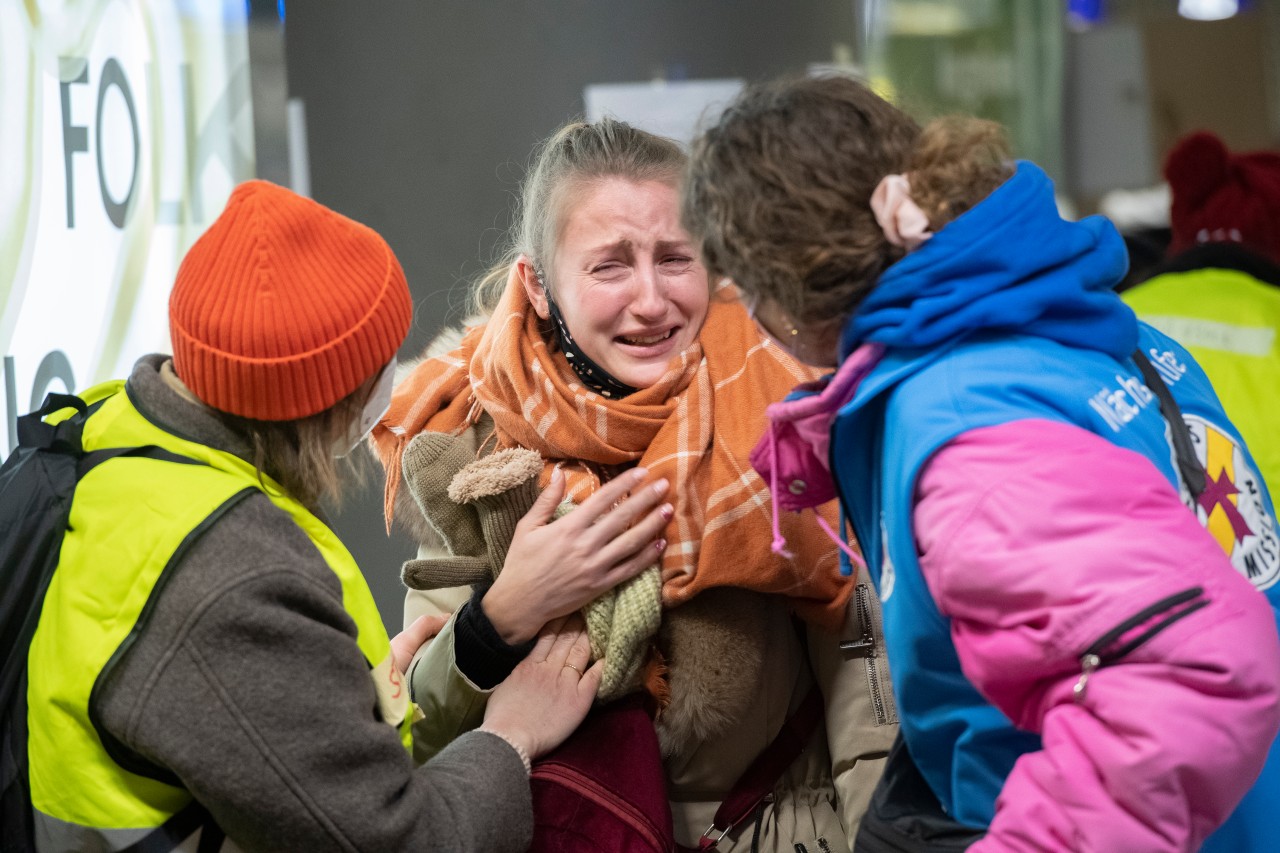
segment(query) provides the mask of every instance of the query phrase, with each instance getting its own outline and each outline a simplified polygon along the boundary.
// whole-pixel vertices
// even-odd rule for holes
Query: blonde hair
[[[937,230],[986,196],[1014,172],[1002,129],[994,123],[963,117],[942,118],[924,128],[859,82],[846,77],[823,77],[781,81],[747,88],[695,143],[682,193],[682,217],[713,276],[728,276],[748,295],[772,300],[798,321],[817,324],[841,322],[853,312],[889,265],[901,258],[904,250],[889,243],[870,208],[870,197],[883,176],[907,172],[913,197]]]
[[[536,149],[532,166],[523,182],[515,215],[498,260],[474,283],[472,303],[474,314],[490,315],[506,287],[511,268],[521,254],[529,257],[540,274],[549,268],[565,217],[565,210],[576,189],[592,182],[617,177],[635,182],[660,181],[677,187],[688,157],[675,141],[646,132],[609,117],[593,123],[575,122],[565,125]]]
[[[342,459],[334,457],[334,447],[360,415],[377,377],[376,373],[346,397],[327,409],[305,418],[281,421],[256,420],[213,409],[214,414],[223,425],[246,442],[251,454],[249,460],[260,473],[270,477],[291,496],[314,512],[325,499],[335,506],[341,505],[341,484],[344,472],[359,482],[368,466],[360,464],[368,457],[357,449]]]

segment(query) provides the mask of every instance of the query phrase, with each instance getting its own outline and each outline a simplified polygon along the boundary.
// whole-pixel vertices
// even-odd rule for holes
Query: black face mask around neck
[[[546,296],[549,310],[559,345],[564,353],[569,364],[585,385],[591,390],[609,399],[619,399],[635,393],[638,389],[621,382],[596,363],[576,345],[559,308],[546,285],[544,276],[539,272],[537,276]]]

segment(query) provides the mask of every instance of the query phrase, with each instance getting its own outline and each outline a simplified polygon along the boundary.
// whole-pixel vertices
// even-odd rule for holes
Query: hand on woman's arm
[[[577,728],[589,709],[600,684],[603,664],[600,660],[588,668],[590,648],[585,628],[577,616],[558,620],[544,630],[530,654],[490,696],[482,729],[502,737],[532,760],[555,748]]]
[[[532,638],[550,620],[573,613],[613,587],[657,562],[666,543],[659,536],[671,516],[672,506],[661,502],[668,488],[665,479],[639,487],[648,473],[638,467],[605,484],[573,511],[558,520],[551,521],[564,493],[563,475],[558,470],[531,509],[518,524],[502,572],[481,601],[482,610],[504,641],[515,646]]]
[[[423,614],[390,641],[394,660],[398,670],[403,674],[407,672],[410,663],[422,645],[437,636],[449,620],[449,616],[441,614]]]

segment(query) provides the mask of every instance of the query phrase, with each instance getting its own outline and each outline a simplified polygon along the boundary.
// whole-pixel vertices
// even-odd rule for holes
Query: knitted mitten
[[[641,676],[651,642],[661,622],[660,575],[656,565],[609,591],[583,608],[594,659],[606,661],[598,698],[601,703],[618,698],[641,687]],[[449,497],[476,510],[495,577],[504,564],[516,525],[538,497],[538,478],[544,462],[536,452],[524,449],[509,449],[469,464],[455,476],[449,488]],[[565,501],[556,509],[555,518],[561,518],[575,507],[571,501]]]
[[[449,556],[406,561],[402,568],[402,578],[407,587],[418,589],[435,589],[466,585],[491,579],[492,574],[479,519],[473,507],[457,504],[447,496],[448,485],[455,474],[475,459],[478,442],[475,430],[468,430],[456,436],[437,432],[423,432],[410,440],[403,457],[402,468],[405,481],[415,501],[429,524],[443,542]]]
[[[449,484],[448,497],[463,508],[468,508],[476,514],[493,576],[497,576],[503,567],[517,523],[529,511],[539,494],[538,477],[543,468],[543,460],[537,452],[521,448],[510,448],[472,462],[460,470]]]
[[[641,676],[651,642],[661,622],[660,575],[656,564],[634,578],[609,591],[583,608],[594,659],[604,659],[605,667],[597,701],[605,702],[618,698],[641,687]],[[447,490],[450,499],[476,513],[485,543],[487,559],[495,578],[504,565],[516,525],[539,496],[538,479],[544,464],[538,452],[514,447],[466,464],[454,477]],[[554,517],[561,518],[575,507],[568,500],[558,507]]]

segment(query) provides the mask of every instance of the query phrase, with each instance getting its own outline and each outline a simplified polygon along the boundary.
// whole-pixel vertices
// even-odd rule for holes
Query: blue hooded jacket
[[[1123,240],[1109,221],[1097,216],[1071,223],[1058,215],[1050,179],[1037,166],[1023,161],[1009,180],[887,270],[845,326],[839,347],[843,359],[864,342],[885,345],[885,355],[838,413],[832,430],[831,469],[885,604],[885,631],[904,739],[919,768],[949,814],[966,825],[985,826],[993,815],[995,798],[1018,755],[1039,748],[1039,737],[1016,729],[963,677],[944,617],[937,610],[918,570],[910,518],[915,478],[931,454],[963,431],[1024,418],[1047,418],[1075,424],[1146,456],[1176,487],[1181,485],[1159,406],[1143,405],[1129,421],[1099,404],[1095,390],[1115,380],[1145,387],[1131,354],[1141,346],[1154,359],[1166,354],[1186,371],[1161,371],[1183,411],[1223,425],[1248,456],[1202,372],[1179,345],[1138,321],[1112,289],[1127,269]],[[1280,765],[1274,750],[1261,784],[1204,849],[1249,849],[1232,840],[1232,823],[1246,823],[1251,801],[1265,809],[1273,797],[1259,792],[1280,784]],[[946,387],[945,377],[968,376],[964,388]],[[1267,590],[1274,608],[1280,603],[1279,583]],[[1270,498],[1264,495],[1268,523],[1275,527]],[[1028,372],[1027,365],[1053,365],[1052,370]],[[933,369],[946,359],[948,370]]]

